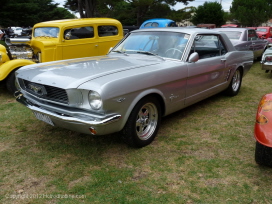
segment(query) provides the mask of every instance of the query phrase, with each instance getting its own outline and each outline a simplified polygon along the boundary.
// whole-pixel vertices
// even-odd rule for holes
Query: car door
[[[98,39],[95,33],[94,27],[90,25],[86,26],[69,27],[64,30],[63,36],[62,51],[63,49],[62,55],[63,59],[66,59],[77,58],[95,56],[99,55]]]
[[[223,41],[216,35],[197,35],[194,44],[191,49],[191,53],[197,52],[199,56],[199,60],[196,62],[188,63],[188,77],[186,91],[186,99],[185,104],[189,105],[212,95],[218,92],[222,91],[222,87],[226,82],[227,74],[228,70],[226,68],[225,58],[224,56],[227,52],[226,46],[222,43]]]
[[[252,47],[251,45],[250,49],[253,50],[254,56],[254,58],[261,57],[265,49],[267,43],[266,40],[260,39],[255,31],[256,30],[248,30],[248,40],[251,41]]]

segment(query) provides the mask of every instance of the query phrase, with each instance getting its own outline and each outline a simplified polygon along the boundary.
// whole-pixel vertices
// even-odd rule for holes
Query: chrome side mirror
[[[189,58],[188,62],[192,63],[193,62],[197,62],[199,59],[199,54],[196,52],[192,53],[189,57]]]

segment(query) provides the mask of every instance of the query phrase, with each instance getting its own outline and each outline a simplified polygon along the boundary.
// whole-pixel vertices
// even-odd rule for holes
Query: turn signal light
[[[94,129],[96,128],[90,127],[89,129],[92,134],[95,135],[97,134],[96,130]]]

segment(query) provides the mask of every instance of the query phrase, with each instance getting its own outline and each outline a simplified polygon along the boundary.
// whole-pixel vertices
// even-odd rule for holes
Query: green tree
[[[67,0],[64,5],[64,7],[72,11],[77,12],[79,13],[81,18],[96,17],[101,17],[101,16],[105,17],[110,16],[116,6],[116,5],[125,0]]]
[[[194,7],[186,7],[182,9],[175,11],[177,10],[172,10],[170,14],[166,17],[173,20],[177,22],[181,22],[182,24],[186,24],[185,22],[190,20],[192,16],[195,12],[196,8]]]
[[[57,3],[53,3],[52,0],[11,0],[13,1],[8,0],[4,0],[1,3],[2,8],[1,9],[1,18],[0,25],[4,27],[13,26],[32,26],[37,23],[44,21],[61,19],[72,18],[76,17],[66,9],[62,8],[59,8]]]
[[[97,17],[104,16],[116,18],[119,20],[117,17],[121,17],[123,19],[124,16],[128,16],[130,22],[134,21],[133,18],[135,18],[138,26],[146,19],[155,17],[165,17],[169,15],[171,10],[169,6],[173,6],[179,2],[183,3],[186,5],[191,1],[195,0],[67,0],[65,4],[65,8],[75,12],[79,12],[81,17]]]
[[[271,12],[272,8],[272,4],[271,0],[233,0],[232,5],[230,8],[230,12],[233,14],[234,18],[238,20],[243,26],[258,26],[262,23],[266,22],[272,16]]]
[[[205,2],[202,6],[198,6],[196,10],[195,9],[195,14],[193,15],[191,20],[194,25],[201,24],[201,23],[210,24],[216,24],[216,26],[220,26],[224,24],[225,24],[224,16],[224,12],[221,5],[217,2]]]

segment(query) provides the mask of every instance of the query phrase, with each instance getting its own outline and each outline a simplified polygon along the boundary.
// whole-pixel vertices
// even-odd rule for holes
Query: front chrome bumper
[[[117,114],[103,117],[104,118],[99,118],[94,116],[90,117],[90,116],[82,118],[78,118],[73,116],[70,116],[55,112],[46,110],[41,107],[39,107],[31,102],[26,98],[24,96],[21,92],[18,91],[14,94],[17,101],[36,113],[38,113],[49,117],[52,121],[55,127],[56,126],[61,127],[75,131],[87,134],[93,134],[90,130],[90,128],[95,129],[97,133],[97,135],[101,135],[108,134],[115,132],[120,131],[119,125],[115,123],[117,122],[121,119],[121,115]]]

